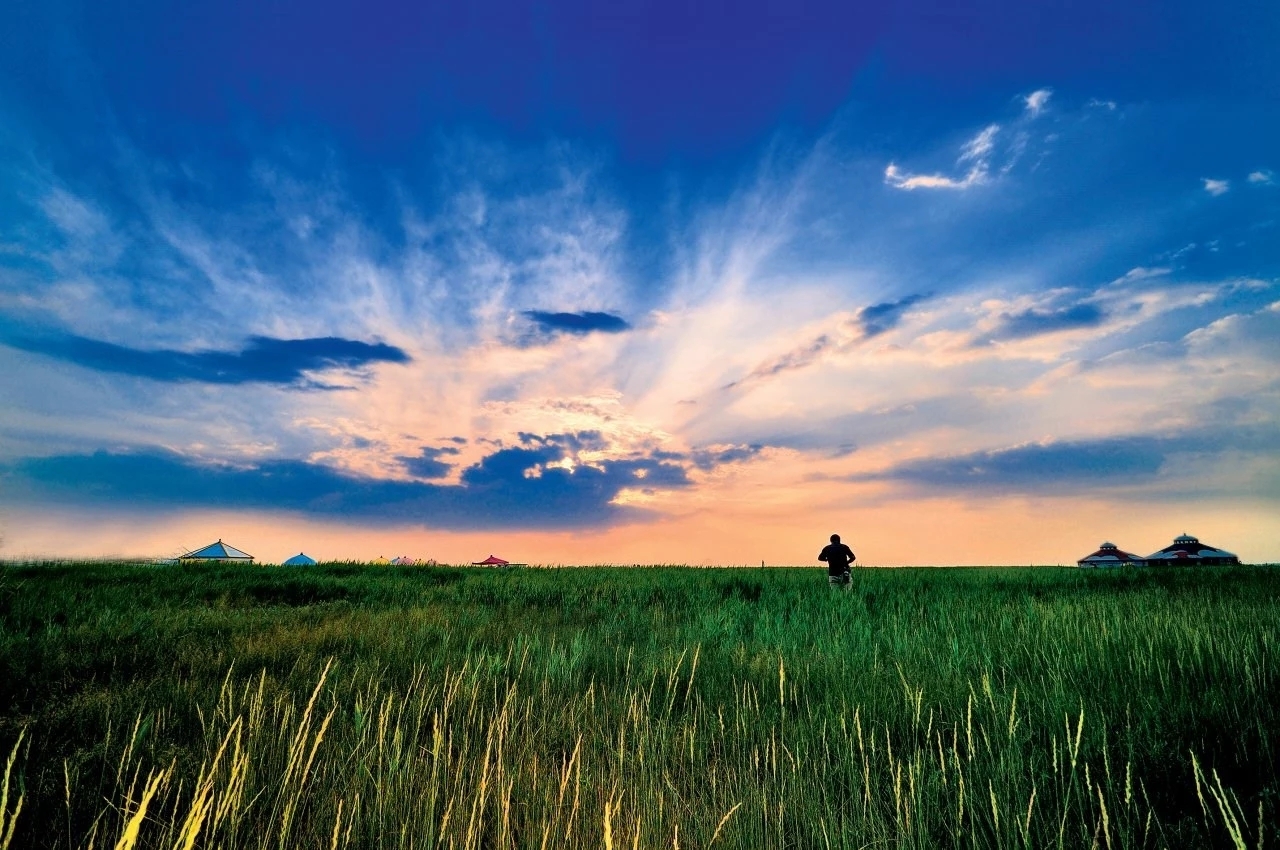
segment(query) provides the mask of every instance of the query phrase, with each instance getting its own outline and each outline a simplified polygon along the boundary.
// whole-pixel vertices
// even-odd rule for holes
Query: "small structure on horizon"
[[[1097,551],[1083,558],[1079,559],[1077,563],[1079,568],[1109,568],[1127,566],[1143,566],[1147,563],[1145,559],[1120,549],[1114,544],[1110,542],[1103,542]]]
[[[222,561],[227,562],[250,563],[254,560],[253,556],[226,544],[220,538],[218,541],[202,548],[180,556],[178,561]]]
[[[412,558],[406,555],[402,555],[391,560],[391,565],[402,566],[415,566],[419,564],[418,559]]]
[[[522,563],[511,562],[505,559],[500,558],[494,555],[490,554],[487,558],[481,561],[472,562],[472,565],[477,566],[512,567],[524,567],[529,565]]]
[[[317,564],[316,560],[300,552],[300,553],[282,562],[283,566],[308,566]]]
[[[1235,554],[1201,543],[1196,537],[1184,533],[1173,540],[1173,544],[1147,557],[1147,564],[1152,567],[1182,565],[1213,565],[1218,566],[1237,565],[1241,562]]]

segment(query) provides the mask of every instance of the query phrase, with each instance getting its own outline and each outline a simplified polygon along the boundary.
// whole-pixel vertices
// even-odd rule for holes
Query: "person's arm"
[[[847,552],[850,562],[856,561],[856,556],[850,548],[846,544],[845,549],[846,553]]]
[[[818,560],[824,562],[828,560],[828,549],[824,547],[818,556]]]

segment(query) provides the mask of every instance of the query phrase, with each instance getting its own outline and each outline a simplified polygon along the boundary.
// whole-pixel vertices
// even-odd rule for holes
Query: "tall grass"
[[[564,571],[368,570],[334,566],[311,571],[101,566],[8,569],[0,575],[5,696],[0,742],[12,741],[13,784],[25,790],[0,812],[21,847],[470,848],[1260,847],[1275,836],[1280,710],[1275,704],[1280,601],[1273,575],[1259,570],[1106,573],[1019,570],[862,572],[851,592],[830,592],[820,571],[568,570]]]

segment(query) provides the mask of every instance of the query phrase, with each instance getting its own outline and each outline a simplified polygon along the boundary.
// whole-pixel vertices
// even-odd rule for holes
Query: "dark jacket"
[[[857,558],[852,550],[844,543],[832,543],[823,548],[818,557],[819,561],[827,562],[829,575],[841,575],[849,570],[849,565]]]

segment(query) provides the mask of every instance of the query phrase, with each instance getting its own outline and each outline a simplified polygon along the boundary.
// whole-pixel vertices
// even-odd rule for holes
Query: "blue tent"
[[[207,560],[248,562],[253,561],[253,556],[226,544],[220,539],[215,543],[180,556],[179,560]]]
[[[296,566],[315,565],[317,561],[303,553],[298,554],[282,562],[283,565],[290,566]]]

